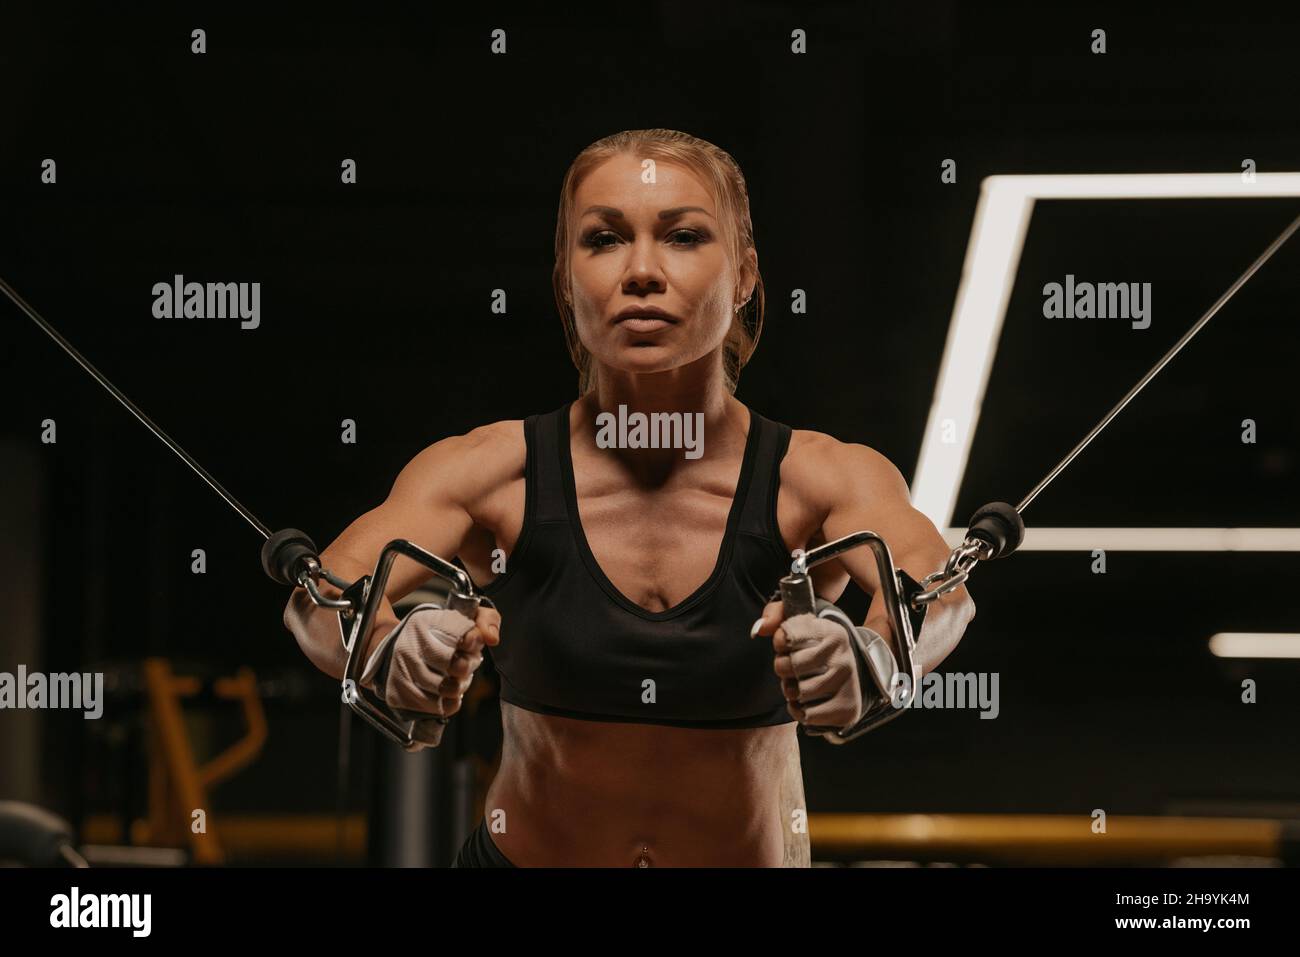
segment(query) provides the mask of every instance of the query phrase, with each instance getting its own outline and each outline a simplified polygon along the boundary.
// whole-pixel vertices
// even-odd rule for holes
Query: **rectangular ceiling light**
[[[1227,527],[1028,527],[1020,551],[1072,551],[1089,552],[1095,549],[1120,552],[1131,551],[1185,552],[1191,551],[1300,552],[1300,528]],[[949,527],[943,534],[952,548],[964,541],[966,527]]]
[[[1272,633],[1217,633],[1210,638],[1209,645],[1211,653],[1220,658],[1300,658],[1300,634]]]
[[[1250,183],[1239,173],[1205,174],[1169,173],[1165,174],[1095,174],[986,177],[982,184],[935,391],[912,485],[912,505],[930,518],[950,542],[960,542],[966,526],[953,527],[954,511],[1034,205],[1038,199],[1274,198],[1300,196],[1300,173],[1258,173]],[[1300,551],[1300,529],[1225,529],[1203,528],[1117,529],[1035,529],[1030,525],[1025,548],[1051,550],[1109,547],[1099,541],[1126,542],[1128,550],[1201,550]],[[1014,505],[1028,489],[1007,490]]]

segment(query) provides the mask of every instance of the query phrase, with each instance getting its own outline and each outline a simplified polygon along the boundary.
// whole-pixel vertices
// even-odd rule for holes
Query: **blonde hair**
[[[587,393],[595,386],[592,356],[579,339],[571,303],[566,299],[573,223],[571,214],[579,184],[588,172],[610,158],[625,154],[679,164],[693,171],[712,192],[717,206],[718,218],[726,236],[728,255],[739,276],[746,265],[745,249],[755,245],[746,184],[739,166],[730,154],[709,142],[679,131],[666,129],[624,130],[592,143],[577,156],[566,173],[561,189],[555,243],[554,296],[563,323],[568,350],[579,375],[579,396]],[[754,293],[741,309],[734,313],[724,344],[724,372],[727,390],[734,394],[739,374],[755,350],[762,329],[765,303],[762,275],[755,269]]]

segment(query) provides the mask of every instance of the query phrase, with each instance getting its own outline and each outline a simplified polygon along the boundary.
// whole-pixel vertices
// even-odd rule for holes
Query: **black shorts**
[[[478,827],[470,834],[453,863],[452,867],[512,867],[516,866],[500,851],[492,840],[486,823],[486,819],[482,819]]]

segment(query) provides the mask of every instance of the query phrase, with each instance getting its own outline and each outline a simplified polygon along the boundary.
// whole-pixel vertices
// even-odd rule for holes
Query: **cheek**
[[[606,255],[589,258],[583,257],[578,261],[571,260],[570,274],[574,313],[580,326],[585,322],[592,321],[604,314],[613,298],[619,296],[622,288],[622,267],[615,256]],[[576,252],[574,257],[580,257],[582,252]]]
[[[602,302],[585,293],[575,275],[572,307],[574,315],[574,324],[580,341],[590,350],[597,344],[595,340],[598,334],[602,312]]]
[[[725,278],[721,277],[701,293],[696,312],[696,324],[697,336],[711,345],[716,345],[724,339],[731,325],[729,284]]]

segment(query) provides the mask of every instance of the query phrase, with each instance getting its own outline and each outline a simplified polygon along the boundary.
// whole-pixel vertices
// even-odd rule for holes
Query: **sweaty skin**
[[[584,720],[539,714],[502,702],[503,746],[500,766],[487,794],[483,813],[505,812],[506,831],[491,835],[506,857],[522,866],[635,866],[644,855],[650,866],[808,866],[807,829],[796,828],[805,810],[795,723],[749,729],[695,729]],[[571,442],[580,514],[591,549],[615,587],[650,611],[669,609],[694,591],[712,570],[723,535],[744,446],[744,408],[732,399],[726,420],[730,436],[710,434],[715,453],[683,467],[661,488],[637,489],[615,460],[594,446],[594,409],[579,401],[571,413]],[[322,554],[326,567],[363,567],[389,539],[403,533],[441,555],[458,554],[479,585],[492,581],[493,548],[512,552],[523,522],[525,446],[521,420],[496,423],[432,445],[404,470],[389,501],[354,524]],[[882,457],[815,432],[794,430],[781,472],[777,522],[788,548],[808,548],[855,528],[873,528],[893,542],[899,564],[917,579],[940,565],[949,551],[934,527],[914,513]],[[960,588],[930,609],[918,650],[924,673],[942,661],[974,609]],[[836,517],[841,527],[826,528],[838,482],[825,477],[851,469],[864,496],[856,520]],[[841,594],[851,575],[841,560],[814,569],[817,593],[833,600]],[[428,516],[448,512],[448,498],[459,498],[471,525],[459,541],[432,525]],[[401,598],[424,574],[403,558],[394,570],[388,598]],[[873,567],[859,559],[855,576],[864,589],[874,591]],[[876,475],[862,474],[863,461],[875,458]],[[765,621],[779,623],[779,605],[773,604]],[[873,627],[887,635],[888,622],[877,616]],[[381,637],[392,624],[375,628]]]
[[[639,156],[617,156],[590,171],[576,191],[566,299],[572,304],[576,330],[593,361],[595,387],[570,409],[570,440],[580,518],[589,546],[605,575],[625,597],[651,612],[670,609],[697,590],[716,564],[743,457],[749,415],[725,386],[722,349],[737,306],[754,294],[756,252],[749,246],[739,267],[726,254],[713,196],[692,172],[662,160],[649,184]],[[808,866],[810,857],[796,723],[756,728],[702,729],[582,720],[536,713],[502,702],[503,753],[483,809],[488,821],[506,821],[491,839],[519,866]],[[445,558],[458,556],[480,586],[493,580],[494,553],[512,555],[524,518],[526,449],[522,421],[510,419],[442,440],[420,452],[399,474],[386,501],[354,521],[322,554],[324,566],[349,579],[368,574],[386,542],[403,537]],[[880,453],[812,431],[795,430],[781,466],[776,518],[787,549],[807,549],[866,527],[888,541],[896,564],[918,580],[942,566],[950,550],[931,522],[910,507],[906,482]],[[680,449],[603,449],[596,447],[596,415],[622,404],[631,412],[690,411],[704,416],[704,455],[687,460]],[[284,616],[307,657],[336,678],[345,664],[333,612],[314,608],[298,588]],[[891,636],[870,551],[861,548],[813,570],[816,592],[834,602],[852,578],[873,599],[864,624],[887,638]],[[975,608],[964,586],[930,606],[916,653],[922,673],[932,670],[955,647]],[[397,622],[390,603],[422,584],[428,571],[399,557],[368,646],[372,648]],[[737,634],[736,641],[782,642],[781,605],[766,606],[757,637]],[[485,607],[467,637],[491,646],[501,641],[500,615]],[[669,318],[622,323],[618,314],[628,306],[661,308]],[[456,714],[460,697],[442,701],[442,714]],[[780,680],[778,651],[773,647],[773,681]],[[470,662],[458,661],[452,673],[468,674]]]

